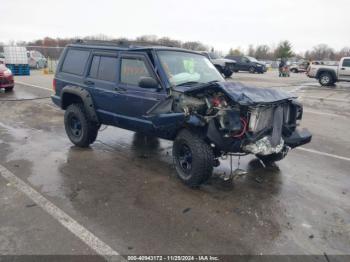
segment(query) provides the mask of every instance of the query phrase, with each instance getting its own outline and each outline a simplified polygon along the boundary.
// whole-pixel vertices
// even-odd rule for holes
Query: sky
[[[165,36],[183,41],[199,41],[220,51],[227,52],[231,47],[246,50],[250,44],[255,45],[266,44],[275,46],[282,40],[290,40],[296,53],[303,52],[319,44],[324,43],[336,49],[340,49],[345,46],[350,46],[350,35],[349,31],[350,19],[350,1],[346,0],[217,0],[102,0],[95,1],[81,0],[0,0],[0,42],[17,41],[23,40],[28,41],[46,37],[61,38],[103,34],[113,37],[122,37],[133,38],[143,35],[156,35],[160,37]]]

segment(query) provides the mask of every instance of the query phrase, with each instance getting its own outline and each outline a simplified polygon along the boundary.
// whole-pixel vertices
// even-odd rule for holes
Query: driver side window
[[[350,59],[344,59],[342,65],[344,67],[350,67]]]
[[[119,80],[123,83],[128,85],[139,86],[139,82],[141,78],[146,77],[151,77],[151,75],[148,69],[144,60],[137,58],[122,58],[121,61],[121,75],[120,73],[121,79]]]
[[[243,63],[248,63],[250,61],[245,57],[243,57],[242,60]]]

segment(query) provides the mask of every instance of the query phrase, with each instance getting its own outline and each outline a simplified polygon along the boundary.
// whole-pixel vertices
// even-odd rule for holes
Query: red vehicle
[[[4,88],[7,91],[11,91],[14,87],[14,80],[13,75],[10,69],[8,69],[5,65],[1,64],[0,65],[0,89]]]

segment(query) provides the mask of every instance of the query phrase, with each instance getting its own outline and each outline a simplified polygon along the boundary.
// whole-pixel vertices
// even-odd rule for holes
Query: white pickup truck
[[[308,69],[307,72],[307,76],[311,78],[316,78],[322,86],[330,86],[337,82],[341,81],[345,81],[350,82],[350,57],[343,57],[340,61],[338,66],[325,65],[321,64],[322,65],[311,64]]]

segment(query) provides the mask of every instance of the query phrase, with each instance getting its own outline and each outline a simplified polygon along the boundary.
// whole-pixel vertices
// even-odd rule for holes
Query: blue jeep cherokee
[[[265,162],[273,162],[283,159],[291,148],[310,142],[311,134],[306,130],[298,131],[297,126],[302,117],[302,107],[291,94],[269,89],[248,87],[232,82],[226,82],[210,61],[203,55],[192,51],[167,47],[122,47],[112,43],[83,42],[81,41],[67,46],[61,56],[54,80],[55,93],[52,97],[53,102],[65,111],[64,121],[67,134],[72,143],[80,147],[87,147],[95,141],[101,124],[110,125],[174,141],[173,146],[174,163],[179,177],[188,186],[198,186],[211,176],[213,167],[220,164],[219,157],[229,154],[253,154]]]

